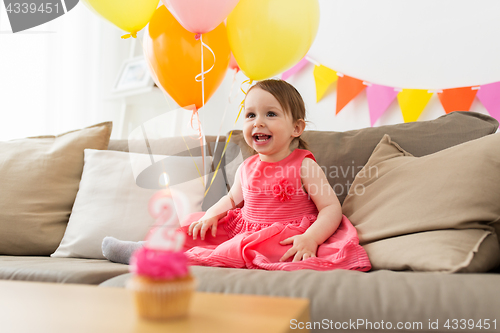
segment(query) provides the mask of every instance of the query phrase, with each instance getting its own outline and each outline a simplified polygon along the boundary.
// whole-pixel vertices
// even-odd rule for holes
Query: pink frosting
[[[155,279],[173,279],[186,276],[189,272],[188,267],[188,260],[183,252],[176,252],[157,250],[144,247],[134,252],[134,253],[131,259],[130,270],[137,275],[144,276]]]

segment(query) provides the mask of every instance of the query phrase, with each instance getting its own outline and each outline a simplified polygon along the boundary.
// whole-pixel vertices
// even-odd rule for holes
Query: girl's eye
[[[272,111],[268,112],[268,116],[273,117],[277,116],[276,115],[276,113],[274,112],[270,112]]]
[[[253,118],[255,116],[254,113],[249,113],[245,116],[248,118]]]

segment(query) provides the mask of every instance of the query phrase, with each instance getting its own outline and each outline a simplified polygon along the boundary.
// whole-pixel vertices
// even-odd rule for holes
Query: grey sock
[[[138,249],[143,247],[145,242],[143,241],[140,242],[124,241],[119,240],[113,237],[104,237],[102,244],[102,252],[104,257],[113,262],[128,264],[131,256],[134,251]]]

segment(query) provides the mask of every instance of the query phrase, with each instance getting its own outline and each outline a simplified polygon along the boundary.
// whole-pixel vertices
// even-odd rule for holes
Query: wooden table
[[[228,294],[195,293],[192,300],[190,315],[186,318],[162,322],[152,322],[141,319],[137,316],[134,306],[132,292],[122,288],[108,288],[85,285],[11,281],[0,280],[0,331],[4,333],[32,332],[63,333],[72,332],[93,333],[104,332],[108,333],[145,332],[235,332],[239,333],[252,332],[281,332],[298,331],[290,329],[290,320],[295,319],[299,322],[309,322],[309,303],[307,299]]]

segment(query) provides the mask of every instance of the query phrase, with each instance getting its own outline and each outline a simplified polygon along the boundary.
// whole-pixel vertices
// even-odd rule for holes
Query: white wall
[[[411,1],[380,0],[376,1],[359,1],[320,0],[321,10],[320,30],[309,54],[312,58],[326,66],[345,74],[373,83],[402,88],[429,89],[441,89],[477,85],[500,81],[500,43],[494,41],[500,40],[500,21],[498,17],[500,2],[496,1],[431,0]],[[315,104],[311,64],[297,76],[291,80],[303,93],[310,112],[310,118],[319,130],[344,130],[370,126],[366,95],[364,91],[335,117],[336,92]],[[404,122],[396,100],[374,126]],[[419,119],[428,120],[444,115],[444,111],[435,93]],[[487,113],[481,103],[476,98],[470,110]]]
[[[120,40],[121,31],[89,11],[84,5],[80,4],[66,14],[54,20],[28,30],[12,34],[3,2],[0,2],[0,141],[24,137],[60,133],[91,125],[102,121],[115,120],[119,110],[119,103],[106,101],[119,68],[128,51],[127,41]]]
[[[408,1],[384,0],[373,1],[349,0],[319,0],[321,11],[320,26],[317,37],[309,53],[311,58],[337,71],[369,82],[401,88],[430,89],[434,90],[483,84],[500,81],[500,22],[498,15],[500,8],[500,1],[432,0]],[[335,116],[336,96],[335,83],[331,92],[317,104],[313,74],[313,64],[308,64],[303,70],[288,80],[302,93],[308,111],[309,129],[342,131],[370,126],[366,92],[362,92]],[[228,108],[221,132],[225,133],[233,128],[241,128],[242,120],[234,125],[240,102],[244,97],[240,90],[240,84],[247,78],[241,73],[237,74],[233,90],[232,104],[228,100],[233,80],[233,72],[229,71],[224,81],[207,105],[205,111],[199,111],[204,117],[205,133],[214,135],[218,134],[224,109]],[[376,122],[374,126],[399,123],[404,121],[396,99],[383,116]],[[445,113],[435,93],[418,120],[432,120]],[[470,110],[488,114],[476,97]]]
[[[394,0],[319,0],[321,11],[320,29],[309,54],[312,58],[337,71],[370,82],[403,88],[439,89],[483,84],[500,81],[500,19],[500,1],[434,0],[404,1]],[[109,98],[121,64],[129,55],[131,40],[119,39],[123,32],[93,14],[81,3],[64,17],[52,21],[51,29],[41,26],[39,30],[51,30],[58,34],[62,33],[61,22],[85,28],[85,21],[100,19],[100,37],[85,43],[98,43],[99,54],[92,53],[92,68],[97,81],[93,88],[98,97],[97,106],[89,111],[90,117],[81,117],[66,110],[73,121],[65,121],[61,126],[47,129],[57,132],[87,125],[91,122],[114,120],[115,126],[112,137],[117,139],[122,100]],[[37,53],[36,44],[27,40],[31,36],[41,42],[41,34],[10,35],[0,33],[0,69],[9,69],[11,74],[0,73],[1,98],[5,100],[12,91],[23,91],[20,98],[14,99],[16,114],[45,102],[47,96],[56,96],[57,86],[39,84],[41,90],[30,84],[30,73],[21,72],[30,65],[34,74],[43,69],[40,59],[30,57],[29,52]],[[308,110],[309,129],[342,131],[370,126],[366,95],[364,91],[346,106],[339,114],[335,115],[336,89],[316,104],[313,65],[309,64],[299,73],[288,80],[302,93]],[[241,128],[242,120],[234,124],[240,103],[244,96],[240,89],[241,82],[247,79],[240,71],[233,86],[233,72],[228,70],[225,80],[201,112],[205,134],[217,135],[219,128],[223,134],[233,128]],[[155,93],[135,100],[128,110],[125,134],[143,122],[165,112],[172,112],[172,121],[181,122],[174,115],[177,107],[173,101]],[[404,122],[396,100],[375,126]],[[445,114],[435,94],[418,120],[433,119]],[[23,116],[18,116],[12,126],[19,126],[18,137],[30,135],[48,134],[35,123],[29,131],[23,128]],[[74,67],[88,68],[89,59],[82,58],[74,63]],[[487,113],[477,98],[472,105],[472,110]],[[2,118],[13,114],[12,108],[0,110]],[[74,72],[84,80],[85,71]],[[180,126],[164,126],[167,132]],[[222,123],[222,118],[225,108],[228,112]],[[227,100],[232,91],[232,104]],[[142,53],[139,47],[134,54]],[[76,89],[69,85],[64,89]],[[33,118],[32,123],[41,122]]]
[[[337,71],[369,82],[402,88],[429,89],[439,89],[477,85],[500,81],[500,22],[498,15],[500,8],[500,1],[428,0],[412,1],[380,0],[376,1],[344,0],[319,0],[321,12],[320,25],[317,37],[309,53],[311,58]],[[336,88],[317,104],[316,99],[312,64],[308,64],[303,70],[288,80],[301,92],[308,110],[309,129],[342,131],[370,126],[366,95],[364,91],[346,106],[339,114],[335,116]],[[435,93],[418,120],[431,120],[445,113]],[[396,100],[374,126],[404,122]],[[219,109],[224,103],[224,91],[227,96],[229,77],[214,97],[221,103]],[[471,107],[473,111],[487,113],[484,107],[476,98]],[[238,105],[231,105],[233,122]],[[232,123],[228,120],[223,124],[226,130],[231,128]],[[207,131],[211,132],[216,124],[210,123]],[[239,94],[238,103],[244,96]]]

